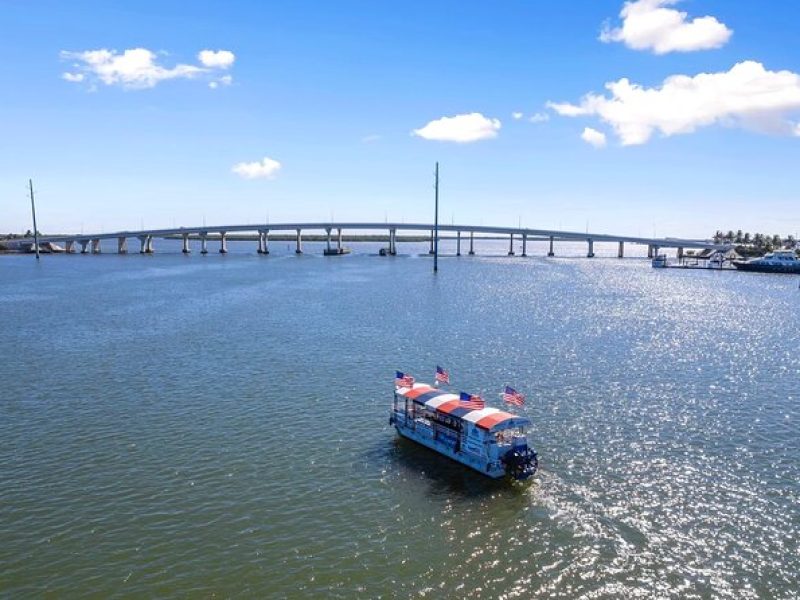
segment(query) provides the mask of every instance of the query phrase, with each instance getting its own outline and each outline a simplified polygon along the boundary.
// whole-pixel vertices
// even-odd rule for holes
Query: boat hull
[[[484,457],[461,451],[457,451],[446,441],[441,441],[432,437],[427,431],[408,428],[399,423],[395,425],[398,434],[407,439],[411,440],[484,475],[493,479],[500,479],[506,476],[505,466],[499,462],[490,462]]]
[[[800,274],[800,264],[774,265],[757,264],[749,262],[745,262],[733,261],[735,268],[743,271],[767,273],[794,274]]]

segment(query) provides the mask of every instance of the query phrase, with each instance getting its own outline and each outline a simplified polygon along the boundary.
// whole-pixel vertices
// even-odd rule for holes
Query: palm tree
[[[747,245],[751,243],[751,236],[749,232],[744,233],[743,242],[746,246]]]
[[[728,242],[733,242],[735,235],[733,231],[731,230],[729,230],[725,237]]]
[[[743,233],[741,229],[740,229],[736,231],[735,240],[736,244],[742,244],[743,242]]]
[[[779,248],[781,247],[783,242],[781,237],[779,234],[775,234],[772,238],[772,243],[774,248]]]

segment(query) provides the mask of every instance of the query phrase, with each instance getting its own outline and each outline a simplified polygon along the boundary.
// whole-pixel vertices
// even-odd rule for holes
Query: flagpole
[[[435,167],[435,207],[434,236],[434,261],[433,272],[438,273],[438,224],[439,202],[439,165],[437,160]]]
[[[35,253],[37,261],[40,260],[39,244],[38,239],[38,231],[36,221],[36,217],[34,197],[34,192],[33,188],[32,179],[29,179],[30,197],[31,201],[32,215],[34,234],[34,239]]]

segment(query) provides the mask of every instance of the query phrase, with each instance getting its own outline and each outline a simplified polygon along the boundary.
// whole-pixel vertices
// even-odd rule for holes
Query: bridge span
[[[313,222],[308,223],[272,223],[189,227],[43,237],[40,242],[64,242],[67,253],[74,253],[76,245],[80,245],[82,253],[100,253],[102,240],[117,240],[117,253],[128,253],[127,239],[138,239],[140,243],[140,253],[154,253],[153,238],[183,238],[183,253],[190,253],[189,236],[199,236],[202,254],[207,253],[209,240],[219,241],[219,253],[227,253],[227,234],[243,232],[257,234],[259,254],[269,254],[269,232],[295,232],[296,253],[303,253],[303,231],[325,231],[327,241],[326,254],[343,254],[342,231],[388,231],[388,254],[396,255],[397,231],[430,233],[430,253],[434,251],[434,225],[425,223]],[[686,248],[700,249],[725,247],[705,240],[670,238],[652,238],[584,232],[578,232],[512,227],[474,225],[440,224],[438,228],[440,232],[455,233],[457,255],[461,256],[462,238],[466,238],[469,245],[468,255],[475,255],[475,239],[487,236],[509,236],[509,256],[515,255],[514,239],[521,241],[521,256],[527,256],[527,242],[532,241],[549,241],[548,256],[554,256],[554,242],[559,241],[581,241],[587,243],[587,257],[594,257],[594,242],[618,242],[618,257],[623,257],[625,243],[644,245],[648,246],[648,256],[652,257],[661,248],[676,248],[680,257]]]

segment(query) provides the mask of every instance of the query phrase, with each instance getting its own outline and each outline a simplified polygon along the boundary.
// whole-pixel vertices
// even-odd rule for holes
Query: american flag
[[[414,378],[399,371],[396,371],[396,375],[395,382],[396,387],[404,387],[411,388],[414,384]]]
[[[525,398],[522,394],[518,392],[509,386],[505,386],[505,390],[502,395],[503,399],[506,403],[511,404],[518,406],[522,406],[524,404]]]
[[[435,377],[437,382],[448,384],[450,383],[449,373],[439,366],[436,366],[436,372]]]
[[[476,410],[485,408],[485,402],[480,396],[476,395],[472,395],[467,393],[461,392],[460,397],[460,405],[465,408]]]

